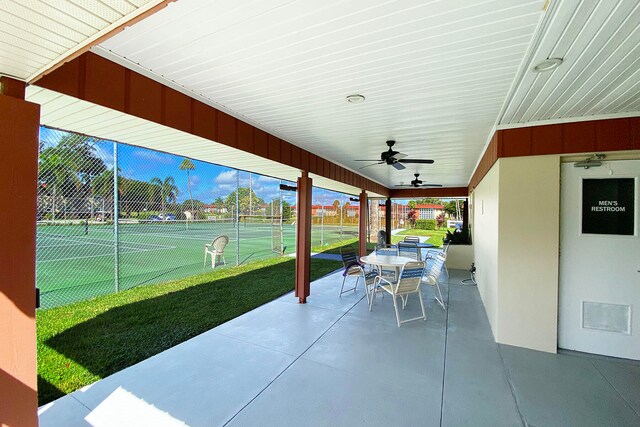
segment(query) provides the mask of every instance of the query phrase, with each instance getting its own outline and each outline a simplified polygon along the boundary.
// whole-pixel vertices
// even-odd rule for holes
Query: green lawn
[[[140,287],[57,308],[37,311],[38,382],[38,398],[41,405],[141,361],[253,309],[294,289],[294,258],[283,257],[252,262],[236,267],[215,270],[211,272],[165,283]],[[319,259],[311,259],[311,281],[342,267],[340,262]]]
[[[426,236],[430,237],[426,242],[433,244],[437,247],[441,247],[443,243],[443,238],[446,236],[447,230],[453,231],[455,229],[451,228],[449,229],[432,230],[414,229],[410,229],[404,230],[400,232],[396,235],[392,236],[392,243],[397,243],[403,240],[405,236],[409,235],[414,236]]]
[[[353,238],[335,242],[331,244],[323,246],[312,246],[311,251],[316,253],[337,254],[341,254],[340,250],[345,247],[350,246],[357,250],[358,238]],[[367,249],[372,252],[375,248],[375,243],[369,242],[367,244]]]

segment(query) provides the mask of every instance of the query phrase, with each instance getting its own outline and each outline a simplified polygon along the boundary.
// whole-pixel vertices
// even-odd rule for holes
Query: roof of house
[[[428,208],[435,209],[443,209],[444,207],[443,205],[431,204],[420,204],[415,206],[418,209],[430,209]]]

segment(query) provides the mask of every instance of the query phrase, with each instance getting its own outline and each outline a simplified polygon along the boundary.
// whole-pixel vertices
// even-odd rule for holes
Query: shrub
[[[419,229],[428,230],[435,230],[436,228],[436,220],[434,219],[423,219],[419,220],[416,220],[416,223],[415,228]]]
[[[439,214],[436,218],[436,221],[438,229],[442,228],[443,225],[445,220],[443,214]]]

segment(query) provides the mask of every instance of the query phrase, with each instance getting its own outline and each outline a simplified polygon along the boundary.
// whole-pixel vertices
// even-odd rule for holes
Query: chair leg
[[[345,275],[344,274],[343,279],[340,291],[340,292],[339,296],[340,298],[344,291],[344,286],[346,279],[347,276]]]
[[[442,308],[446,310],[446,308],[441,291],[438,281],[435,285],[437,292],[437,293],[435,296],[436,301],[440,304]]]
[[[394,308],[397,320],[397,324],[399,328],[401,326],[400,317],[397,304],[397,299],[396,295],[393,295]]]
[[[207,254],[206,249],[204,255],[203,270],[206,266]]]
[[[418,291],[418,294],[422,311],[423,316],[423,320],[426,320],[426,315],[423,298],[422,293],[423,292]]]
[[[402,309],[404,310],[408,301],[408,294],[406,295],[401,295],[402,303]]]

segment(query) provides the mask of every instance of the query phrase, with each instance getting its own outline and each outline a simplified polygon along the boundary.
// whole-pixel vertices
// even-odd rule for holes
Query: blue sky
[[[256,194],[268,202],[279,197],[279,188],[280,180],[257,174],[252,174],[243,171],[237,172],[235,169],[191,159],[196,169],[190,172],[191,188],[194,199],[207,203],[211,203],[219,196],[224,198],[236,188],[238,172],[241,187],[249,187],[251,174],[251,186]],[[123,144],[118,144],[118,161],[120,172],[124,177],[149,182],[154,176],[163,180],[169,176],[173,177],[180,191],[177,198],[179,203],[189,199],[186,171],[178,169],[184,157]],[[335,192],[314,187],[313,194],[313,204],[331,204],[337,199],[346,202],[350,196]],[[113,143],[109,141],[102,141],[96,144],[96,153],[109,168],[113,168]],[[40,127],[40,140],[54,145],[66,132]],[[286,199],[294,203],[295,199],[291,193]],[[289,185],[295,185],[294,183],[283,181]]]

